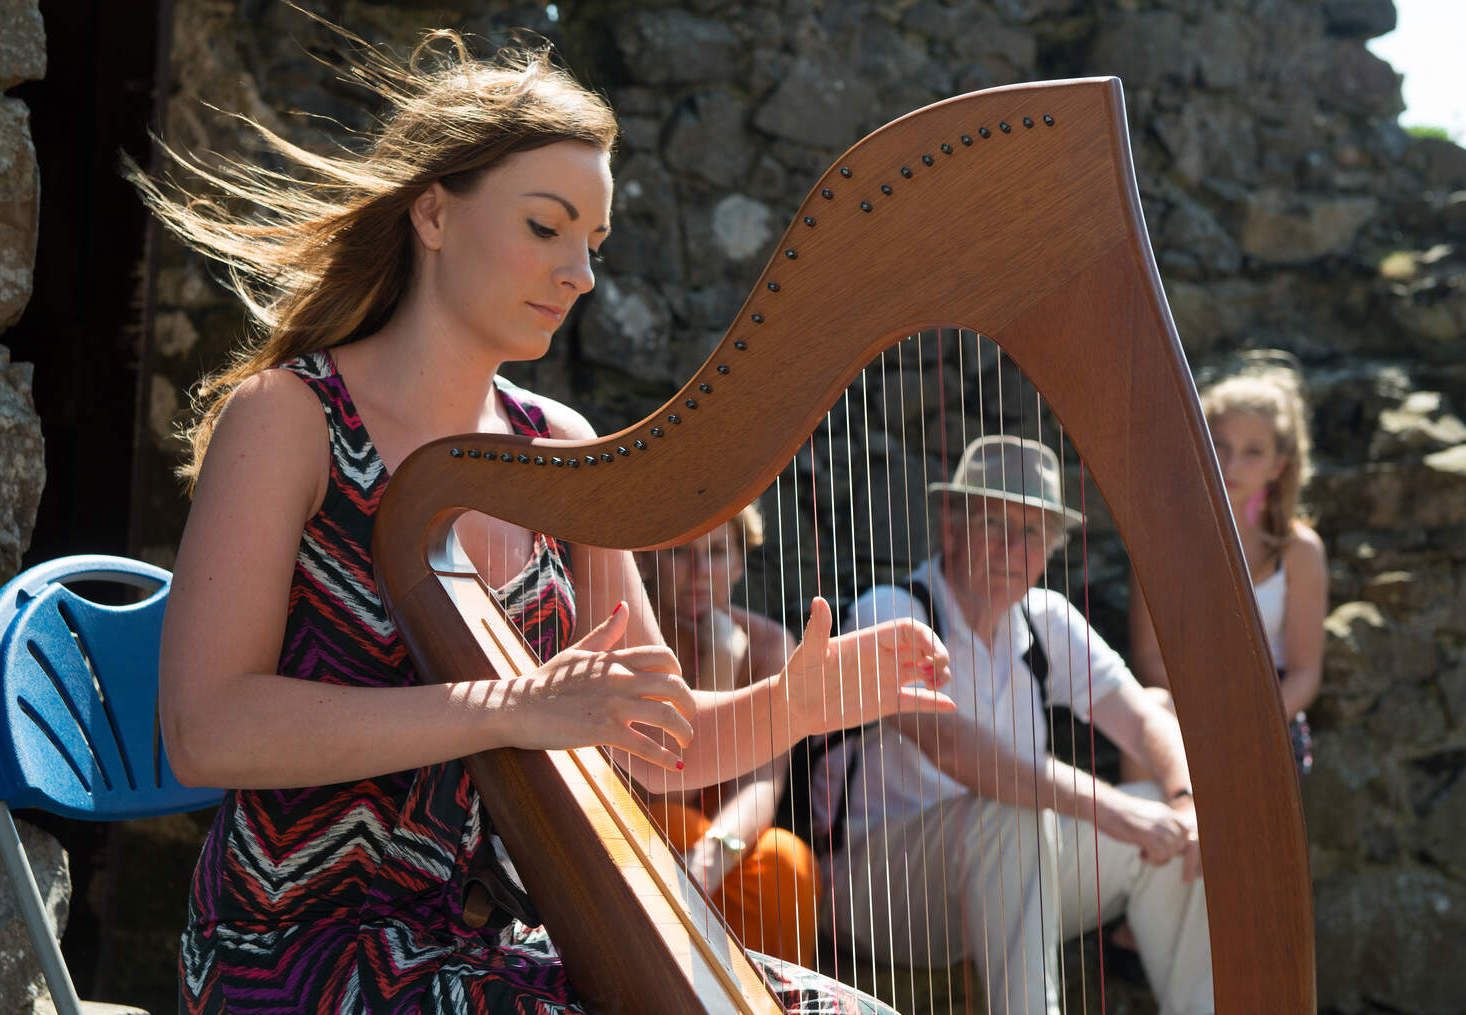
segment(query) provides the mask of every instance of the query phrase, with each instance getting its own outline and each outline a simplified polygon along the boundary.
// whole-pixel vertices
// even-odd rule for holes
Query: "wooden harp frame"
[[[993,337],[1040,391],[1085,462],[1112,513],[1153,616],[1190,762],[1201,833],[1218,1013],[1315,1011],[1311,889],[1301,803],[1275,675],[1210,441],[1150,249],[1135,183],[1120,82],[1100,78],[989,89],[933,104],[879,129],[848,151],[813,187],[721,344],[671,402],[634,426],[588,443],[472,434],[432,441],[402,463],[381,502],[373,544],[379,587],[425,680],[472,680],[536,665],[477,577],[447,568],[444,555],[454,517],[473,509],[573,542],[632,549],[668,547],[709,531],[766,489],[866,362],[907,334],[935,327],[963,327]],[[579,989],[592,1005],[606,1009],[767,1011],[774,1005],[740,955],[718,964],[737,944],[713,941],[714,956],[690,974],[647,956],[665,918],[638,915],[642,876],[612,873],[621,845],[602,841],[604,818],[585,816],[580,798],[607,794],[608,765],[599,751],[533,752],[505,749],[470,759],[478,787]]]

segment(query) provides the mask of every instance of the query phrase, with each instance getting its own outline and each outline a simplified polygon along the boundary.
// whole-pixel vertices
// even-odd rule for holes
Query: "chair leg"
[[[32,944],[43,971],[54,1004],[59,1015],[81,1015],[80,1002],[61,953],[58,942],[52,935],[38,887],[21,842],[18,831],[8,806],[0,800],[0,853],[18,898]]]

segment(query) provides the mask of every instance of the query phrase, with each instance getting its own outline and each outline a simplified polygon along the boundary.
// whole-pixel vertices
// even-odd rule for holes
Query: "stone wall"
[[[12,362],[7,346],[0,344],[0,584],[18,572],[34,526],[44,478],[42,427],[31,398],[31,364]],[[26,105],[18,99],[0,94],[0,338],[19,319],[30,297],[38,230],[39,178]],[[32,1003],[48,996],[14,891],[4,873],[0,871],[0,995],[8,1011],[29,1011]],[[24,82],[43,78],[46,67],[45,36],[37,0],[0,0],[0,93]],[[70,882],[66,856],[52,835],[18,821],[23,846],[29,858],[53,929],[65,927],[70,895]]]
[[[1282,346],[1302,359],[1315,407],[1318,477],[1307,497],[1332,559],[1326,676],[1315,717],[1318,765],[1305,787],[1317,898],[1320,997],[1327,1012],[1450,1012],[1466,1009],[1466,976],[1442,958],[1466,930],[1466,568],[1466,340],[1466,152],[1446,142],[1414,140],[1398,127],[1399,78],[1363,45],[1395,23],[1390,0],[889,0],[658,5],[589,1],[531,5],[335,0],[310,5],[373,40],[408,47],[417,28],[448,24],[480,32],[524,24],[558,40],[575,70],[609,95],[625,129],[617,164],[616,231],[597,291],[543,362],[516,370],[518,379],[581,407],[599,428],[618,427],[652,409],[698,365],[734,314],[813,177],[865,132],[922,104],[962,91],[1021,80],[1117,73],[1123,80],[1146,215],[1180,333],[1195,365],[1214,363],[1242,347]],[[333,48],[332,38],[280,4],[261,0],[177,0],[169,131],[178,144],[259,153],[196,99],[248,113],[291,137],[320,142],[321,124],[281,112],[301,108],[357,127],[367,122],[360,96],[307,56]],[[168,563],[185,508],[170,477],[170,425],[201,365],[217,364],[241,331],[240,319],[195,259],[166,249],[159,284],[146,538],[148,555]],[[1124,614],[1123,556],[1113,539],[1099,539],[1090,573],[1101,617]]]
[[[2,94],[15,85],[44,77],[46,63],[44,31],[36,0],[0,0],[0,22],[8,26],[0,39],[0,335],[18,320],[30,297],[37,239],[39,206],[39,175],[30,136],[28,108],[21,100]],[[0,343],[0,582],[19,571],[21,556],[29,544],[44,479],[41,426],[32,403],[30,365],[11,362],[9,350]]]

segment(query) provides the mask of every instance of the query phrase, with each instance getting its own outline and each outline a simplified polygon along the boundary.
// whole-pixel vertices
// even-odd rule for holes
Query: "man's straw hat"
[[[967,446],[950,482],[929,484],[928,492],[998,499],[1034,507],[1060,516],[1070,525],[1082,523],[1084,515],[1067,507],[1063,501],[1058,458],[1052,450],[1039,442],[1008,435],[980,437]]]

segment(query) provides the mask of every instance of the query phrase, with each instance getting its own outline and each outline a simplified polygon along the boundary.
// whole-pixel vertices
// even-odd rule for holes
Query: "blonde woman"
[[[375,510],[392,469],[424,442],[466,430],[589,439],[593,431],[575,411],[500,378],[503,363],[542,357],[573,305],[595,285],[593,262],[611,230],[613,114],[542,52],[510,51],[478,61],[454,32],[436,31],[407,65],[370,50],[358,70],[386,106],[376,134],[356,151],[317,156],[255,127],[293,170],[193,166],[229,205],[134,175],[151,209],[189,245],[229,265],[233,286],[254,320],[257,335],[226,371],[205,381],[185,471],[194,499],[179,551],[164,632],[159,708],[170,758],[183,781],[228,788],[195,873],[181,955],[181,1007],[188,1012],[502,1012],[581,1010],[549,941],[528,929],[534,900],[504,902],[484,929],[465,922],[463,896],[476,875],[512,881],[494,858],[491,826],[459,758],[489,748],[617,747],[631,777],[651,786],[676,771],[690,788],[733,779],[732,758],[757,767],[823,724],[817,705],[842,668],[872,683],[861,700],[914,709],[950,708],[943,696],[903,684],[944,679],[946,655],[929,630],[908,623],[880,638],[829,638],[830,609],[816,599],[802,645],[777,669],[734,691],[690,691],[662,641],[629,554],[574,546],[479,515],[458,524],[458,539],[545,663],[522,678],[449,685],[422,684],[375,589],[370,544]],[[768,967],[771,983],[790,1007],[825,998],[844,1011],[866,1003],[801,969]],[[720,752],[749,711],[779,715],[775,737],[750,738],[740,753]]]
[[[1299,496],[1311,472],[1309,430],[1297,368],[1284,353],[1254,353],[1240,371],[1203,389],[1201,399],[1274,661],[1300,773],[1306,774],[1312,767],[1312,748],[1305,711],[1320,692],[1327,594],[1327,564],[1322,540],[1300,515]],[[1169,684],[1144,599],[1132,581],[1131,635],[1134,670],[1145,684],[1168,690]]]

